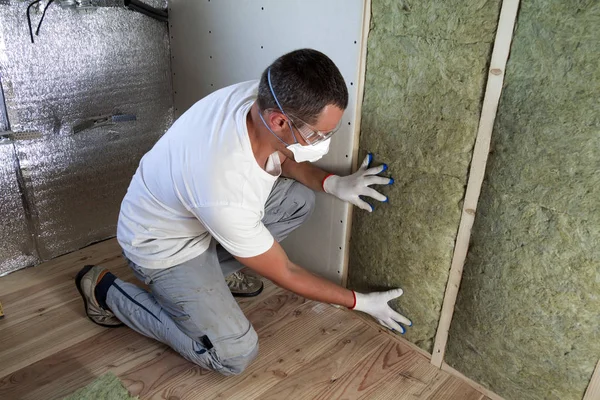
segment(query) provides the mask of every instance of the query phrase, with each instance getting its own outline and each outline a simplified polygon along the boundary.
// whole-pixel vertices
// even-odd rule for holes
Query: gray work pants
[[[241,373],[258,354],[258,340],[256,332],[239,307],[229,290],[224,277],[242,268],[241,264],[222,248],[213,239],[208,250],[194,259],[166,269],[147,269],[128,260],[136,276],[150,287],[151,293],[117,278],[108,291],[106,303],[119,320],[138,332],[168,345],[188,360],[201,366],[228,375]],[[314,207],[314,192],[296,181],[280,178],[275,184],[266,204],[263,222],[277,241],[281,241],[292,231],[308,219]]]

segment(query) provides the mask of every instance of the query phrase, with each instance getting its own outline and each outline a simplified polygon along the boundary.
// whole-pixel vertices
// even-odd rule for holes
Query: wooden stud
[[[354,146],[352,152],[352,171],[356,171],[359,163],[358,157],[360,126],[361,126],[362,106],[364,95],[364,87],[366,72],[367,42],[369,33],[371,16],[371,0],[364,0],[363,22],[362,35],[360,46],[361,46],[359,63],[360,62],[357,85],[357,96],[355,108],[356,109],[354,121]],[[345,239],[344,254],[342,262],[342,269],[341,273],[342,277],[342,286],[346,287],[348,278],[349,251],[350,247],[349,245],[352,225],[353,206],[349,204],[346,219],[347,221],[345,235]]]
[[[475,144],[461,218],[453,255],[449,277],[447,284],[439,323],[436,335],[431,362],[440,369],[444,358],[449,331],[466,257],[477,206],[485,171],[490,145],[492,132],[502,88],[505,69],[510,49],[515,22],[519,4],[519,0],[503,0],[493,51],[477,136]]]
[[[450,366],[443,361],[441,368],[443,371],[447,372],[456,377],[462,380],[481,393],[491,400],[504,400],[502,397],[489,390],[476,382],[467,377]]]
[[[583,400],[600,400],[600,360],[599,360],[593,373],[586,391]]]

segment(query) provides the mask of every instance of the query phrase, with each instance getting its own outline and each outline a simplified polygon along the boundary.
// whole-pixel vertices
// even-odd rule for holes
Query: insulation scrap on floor
[[[374,153],[376,163],[387,163],[395,184],[381,189],[389,198],[389,203],[373,202],[376,210],[371,214],[358,210],[354,212],[349,271],[349,287],[363,291],[402,287],[405,292],[396,307],[414,321],[414,326],[408,329],[407,338],[426,350],[431,351],[436,330],[460,217],[471,153],[477,130],[488,62],[498,17],[499,1],[486,1],[477,3],[388,1],[374,0],[368,46],[366,77],[360,143],[361,154]]]
[[[505,79],[505,83],[492,140],[492,149],[450,334],[446,359],[450,365],[508,400],[581,400],[600,354],[600,8],[598,1],[550,1],[532,0],[522,2]]]
[[[134,400],[139,398],[137,396],[132,397],[119,379],[113,373],[106,373],[88,385],[78,390],[72,394],[62,399],[65,400]]]

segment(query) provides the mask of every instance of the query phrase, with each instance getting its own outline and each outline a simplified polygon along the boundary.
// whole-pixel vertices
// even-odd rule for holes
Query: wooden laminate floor
[[[74,284],[74,276],[84,264],[103,265],[123,279],[136,282],[120,254],[119,247],[115,240],[108,240],[51,261],[34,268],[29,268],[0,278],[0,297],[6,317],[0,321],[0,400],[23,399],[47,400],[64,397],[110,370],[117,375],[133,395],[139,395],[140,399],[357,399],[422,399],[483,400],[488,398],[458,378],[433,367],[427,358],[402,339],[388,333],[362,318],[357,313],[310,301],[268,283],[260,296],[240,301],[241,306],[259,334],[260,342],[260,355],[243,375],[232,377],[224,377],[191,364],[162,344],[144,337],[125,327],[113,329],[98,327],[85,317],[83,305]]]

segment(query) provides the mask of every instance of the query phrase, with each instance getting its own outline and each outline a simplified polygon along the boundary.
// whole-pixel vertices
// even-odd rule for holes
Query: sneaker
[[[256,296],[262,292],[263,288],[263,283],[261,279],[256,277],[247,275],[241,272],[235,272],[225,278],[227,284],[233,296],[240,297],[251,297]]]
[[[75,281],[78,290],[83,299],[86,314],[91,321],[99,325],[106,327],[116,327],[124,325],[112,312],[101,307],[95,296],[95,287],[109,270],[98,266],[86,265],[77,275]]]

